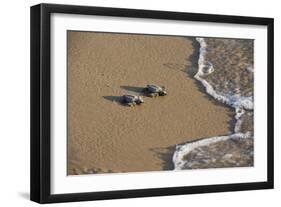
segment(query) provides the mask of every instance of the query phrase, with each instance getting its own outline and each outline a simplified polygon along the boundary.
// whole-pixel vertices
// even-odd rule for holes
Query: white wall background
[[[0,23],[1,21],[0,44],[0,117],[0,161],[1,165],[0,170],[0,206],[36,206],[37,204],[29,201],[29,94],[29,6],[42,2],[49,3],[76,4],[98,6],[118,7],[142,9],[167,10],[188,12],[211,13],[252,16],[258,16],[271,17],[275,18],[275,113],[275,190],[265,190],[241,192],[221,193],[145,198],[73,203],[55,204],[53,206],[118,206],[171,206],[176,205],[193,206],[226,206],[230,207],[235,206],[257,205],[264,206],[268,205],[277,206],[281,201],[281,181],[280,177],[281,169],[281,151],[278,150],[281,143],[280,139],[281,131],[277,124],[280,123],[281,114],[280,110],[277,106],[281,104],[280,92],[281,86],[280,78],[281,74],[280,70],[281,64],[280,58],[281,54],[280,46],[281,28],[281,19],[280,6],[277,0],[252,1],[250,0],[235,0],[230,1],[220,0],[197,0],[193,1],[183,0],[168,0],[164,1],[150,0],[105,0],[71,0],[67,1],[59,0],[40,1],[36,0],[25,1],[19,0],[10,1],[6,0],[1,2]]]

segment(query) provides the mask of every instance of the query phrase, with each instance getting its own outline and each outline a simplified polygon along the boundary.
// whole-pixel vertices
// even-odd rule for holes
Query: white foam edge
[[[206,146],[221,141],[225,141],[231,139],[242,139],[250,137],[250,133],[236,133],[234,134],[214,137],[202,139],[203,140],[196,141],[189,143],[181,145],[177,145],[176,148],[176,150],[173,156],[174,170],[181,170],[187,163],[188,162],[184,159],[184,155],[185,156],[193,150],[199,147]]]
[[[234,129],[234,134],[229,135],[206,138],[201,140],[188,143],[181,145],[177,145],[173,156],[174,170],[181,170],[185,166],[187,162],[183,157],[198,147],[210,145],[210,144],[235,138],[249,138],[251,133],[249,132],[243,133],[239,133],[243,121],[239,118],[245,113],[244,109],[253,110],[253,96],[246,97],[238,95],[234,95],[220,94],[215,91],[211,84],[199,76],[204,74],[203,69],[205,60],[205,56],[207,45],[204,38],[196,38],[200,45],[200,52],[198,62],[198,71],[194,77],[196,79],[202,83],[206,90],[206,92],[217,100],[234,108],[236,113],[235,117],[236,121]]]
[[[253,110],[254,107],[253,102],[253,97],[251,96],[248,97],[242,96],[238,94],[234,95],[230,95],[221,93],[218,93],[209,82],[202,78],[200,76],[204,74],[203,69],[204,67],[205,57],[207,45],[204,39],[205,38],[196,38],[200,45],[200,51],[198,63],[198,71],[194,77],[196,79],[202,83],[206,90],[206,92],[217,100],[230,106],[236,108],[244,108],[249,110]]]

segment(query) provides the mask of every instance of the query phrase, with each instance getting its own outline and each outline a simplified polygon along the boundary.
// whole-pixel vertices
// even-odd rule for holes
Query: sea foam
[[[200,45],[200,52],[198,62],[198,70],[194,78],[201,82],[201,83],[205,88],[206,92],[214,98],[222,103],[234,108],[236,113],[235,117],[236,121],[234,128],[234,133],[229,135],[206,138],[196,141],[187,143],[182,145],[177,145],[175,152],[173,156],[174,170],[179,170],[184,169],[184,166],[188,165],[187,161],[183,158],[193,150],[199,147],[206,146],[221,141],[225,141],[231,139],[236,139],[247,138],[251,137],[251,132],[242,133],[240,130],[242,123],[241,117],[242,117],[246,110],[253,110],[254,107],[253,102],[253,97],[251,96],[247,97],[236,94],[226,94],[216,91],[212,85],[208,81],[203,78],[206,74],[206,67],[212,66],[210,72],[213,72],[214,69],[212,64],[204,59],[207,52],[207,45],[204,38],[196,38]],[[252,72],[254,67],[250,66],[246,69]]]
[[[237,133],[233,134],[224,136],[219,136],[201,139],[201,140],[185,144],[176,146],[176,150],[173,156],[174,170],[181,170],[187,164],[188,164],[184,157],[193,150],[197,148],[198,147],[207,146],[214,143],[231,139],[241,139],[250,137],[250,134],[248,133]]]
[[[198,63],[198,71],[194,78],[201,82],[205,88],[207,93],[219,101],[228,105],[234,108],[244,108],[249,110],[253,110],[254,106],[253,105],[253,98],[252,96],[246,97],[236,94],[233,95],[220,93],[214,90],[213,86],[211,84],[201,77],[202,76],[204,75],[204,70],[206,63],[205,57],[207,52],[207,45],[204,39],[205,38],[196,38],[200,45],[200,53]],[[253,70],[252,68],[251,66],[251,70]]]

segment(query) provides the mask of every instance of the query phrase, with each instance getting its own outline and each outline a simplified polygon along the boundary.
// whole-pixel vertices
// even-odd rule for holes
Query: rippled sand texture
[[[172,158],[176,145],[182,143],[204,137],[208,137],[230,133],[229,123],[234,115],[234,110],[219,104],[199,89],[197,81],[188,75],[188,71],[195,67],[194,54],[194,49],[191,38],[143,35],[133,35],[87,32],[68,32],[68,154],[67,158],[68,166],[68,175],[92,173],[125,172],[173,170]],[[145,102],[142,106],[128,107],[120,104],[120,97],[124,94],[141,94],[142,87],[149,83],[154,83],[166,86],[168,94],[167,96],[154,98],[144,97]]]

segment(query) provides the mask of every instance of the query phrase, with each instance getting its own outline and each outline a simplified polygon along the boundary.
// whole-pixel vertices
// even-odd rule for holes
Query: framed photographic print
[[[47,4],[31,6],[31,200],[42,203],[78,201],[202,193],[273,188],[273,19],[269,18],[234,16],[95,7]]]

